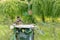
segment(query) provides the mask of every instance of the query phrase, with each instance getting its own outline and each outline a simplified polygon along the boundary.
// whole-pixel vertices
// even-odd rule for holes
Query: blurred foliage
[[[26,1],[12,0],[5,0],[7,1],[2,1],[4,2],[0,1],[0,16],[1,14],[0,18],[1,20],[0,21],[4,21],[2,22],[9,20],[11,21],[9,22],[14,22],[16,17],[16,16],[20,16],[24,23],[26,23],[27,20],[29,24],[29,20],[30,22],[33,21],[33,19],[35,23],[38,22],[39,19],[39,23],[41,19],[44,23],[46,19],[46,16],[48,18],[52,18],[52,21],[56,20],[54,19],[60,17],[60,0],[31,0],[32,12],[31,18],[30,16],[27,11],[28,11],[28,4],[27,0]],[[32,23],[33,23],[34,22],[32,22]]]
[[[59,17],[60,17],[59,14],[60,16],[60,12],[58,12],[58,11],[60,7],[57,2],[57,1],[60,2],[59,0],[33,0],[33,5],[32,3],[33,7],[32,5],[33,14],[35,14],[37,16],[42,18],[42,21],[45,21],[45,18],[43,17],[50,17],[55,20],[54,18]],[[60,3],[59,2],[59,4],[60,4]]]
[[[28,14],[28,2],[27,1],[20,1],[20,0],[7,0],[7,1],[2,1],[2,0],[0,1],[0,24],[7,24],[7,25],[9,24],[9,25],[13,23],[15,21],[17,16],[20,16],[22,20],[26,24],[27,23],[28,24],[28,23],[35,23],[38,24],[39,27],[41,31],[41,29],[43,29],[43,31],[45,31],[45,34],[44,34],[43,36],[41,34],[40,35],[37,35],[38,34],[38,31],[35,32],[37,34],[35,34],[35,38],[37,37],[40,37],[34,40],[36,40],[40,38],[41,40],[54,40],[53,37],[55,38],[54,36],[51,35],[54,35],[54,33],[53,32],[55,32],[55,26],[58,27],[60,26],[60,0],[31,0],[31,6],[32,6],[32,15],[30,15]],[[1,36],[0,37],[1,40],[9,40],[10,39],[10,35],[12,35],[10,34],[11,33],[9,29],[7,26],[5,27],[5,26],[2,27],[2,26],[0,28],[1,29],[1,33],[0,34]],[[57,38],[57,40],[60,40],[60,36],[59,36],[60,34],[59,34],[59,31],[60,31],[59,28],[56,28],[57,37],[56,38]],[[47,25],[46,25],[46,23],[43,23],[43,22],[57,22],[57,21],[59,22],[59,25],[56,23],[56,24],[49,23],[52,24],[52,25],[50,25],[47,23]],[[9,38],[8,39],[6,35],[9,34],[8,36]],[[53,25],[54,25],[54,28]],[[41,22],[41,21],[43,21]],[[45,24],[43,25],[43,24]],[[45,26],[47,26],[45,27]],[[46,35],[44,36],[44,35]],[[3,38],[4,37],[4,39]],[[41,27],[41,28],[40,27]],[[51,28],[51,29],[50,28]],[[50,29],[50,30],[49,30]],[[6,31],[5,31],[6,30]],[[52,33],[52,34],[51,33]],[[1,37],[2,37],[2,38]],[[7,39],[6,39],[7,38]]]

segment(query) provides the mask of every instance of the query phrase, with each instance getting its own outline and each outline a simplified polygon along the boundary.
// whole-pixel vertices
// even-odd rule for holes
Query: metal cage
[[[12,29],[13,27],[14,31],[14,32],[16,40],[34,40],[34,25],[12,25],[11,28]]]

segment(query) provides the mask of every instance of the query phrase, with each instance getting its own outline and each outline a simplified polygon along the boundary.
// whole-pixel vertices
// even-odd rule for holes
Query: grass
[[[40,29],[44,32],[43,36],[40,32],[40,36],[36,36],[36,38],[39,37],[39,40],[60,40],[60,31],[59,33],[60,29],[60,28],[58,24],[54,24],[50,23],[48,24],[38,26],[40,27]],[[38,34],[37,33],[37,35],[38,35]]]
[[[0,40],[9,40],[10,38],[11,33],[9,27],[6,25],[0,25]]]
[[[57,25],[60,23],[55,23],[54,25],[51,23],[47,24],[43,23],[45,24],[41,23],[40,24],[39,26],[38,24],[39,28],[38,27],[39,31],[37,30],[35,30],[35,36],[34,40],[60,40],[60,26],[59,28],[60,25]],[[12,33],[12,32],[9,28],[9,26],[5,25],[0,25],[0,40],[10,40]]]

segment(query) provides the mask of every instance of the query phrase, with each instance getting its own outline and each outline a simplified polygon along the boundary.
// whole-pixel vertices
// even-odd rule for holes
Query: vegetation
[[[0,40],[9,40],[12,34],[10,33],[12,32],[9,28],[8,26],[12,24],[16,19],[17,16],[20,16],[24,24],[31,23],[32,23],[36,24],[40,31],[41,29],[43,31],[42,35],[40,32],[40,35],[36,29],[35,31],[35,40],[60,40],[60,31],[59,33],[60,29],[59,30],[60,26],[59,28],[60,24],[60,0],[31,0],[31,4],[32,15],[29,15],[28,10],[28,4],[27,0],[26,1],[22,0],[23,1],[17,0],[7,0],[5,1],[1,0],[0,3],[0,33],[1,37],[0,35]],[[8,34],[10,35],[7,35]],[[38,34],[38,35],[37,36],[37,34]],[[8,37],[8,38],[7,39],[7,37]],[[38,38],[37,39],[37,37],[38,37]],[[29,0],[29,1],[30,1],[30,0]]]
[[[56,20],[56,18],[59,18],[60,16],[60,11],[59,13],[60,7],[60,2],[59,4],[60,1],[58,0],[33,0],[31,1],[32,9],[32,14],[35,21],[38,20],[36,17],[40,18],[38,19],[40,20],[41,19],[44,23],[47,17],[48,18],[53,18],[51,19],[52,21],[52,22]],[[23,21],[25,21],[23,20],[27,18],[23,18],[28,16],[26,15],[29,15],[27,11],[28,10],[28,6],[27,1],[25,2],[16,0],[12,0],[10,1],[5,1],[1,2],[0,0],[0,13],[1,17],[0,15],[1,18],[0,19],[2,19],[3,22],[9,19],[10,20],[13,22],[15,20],[16,16],[20,16]],[[0,20],[0,21],[1,21],[2,20]]]

